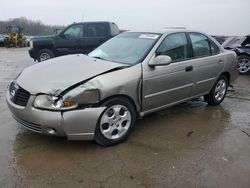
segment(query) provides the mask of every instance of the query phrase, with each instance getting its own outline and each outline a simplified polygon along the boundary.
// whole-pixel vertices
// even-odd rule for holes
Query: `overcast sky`
[[[0,0],[0,20],[5,20],[11,18],[19,17],[23,16],[29,19],[36,20],[41,20],[44,24],[67,25],[75,22],[84,21],[114,21],[121,29],[140,30],[160,29],[166,27],[180,26],[203,31],[209,34],[241,35],[250,34],[250,0],[125,0],[121,1],[117,0]]]

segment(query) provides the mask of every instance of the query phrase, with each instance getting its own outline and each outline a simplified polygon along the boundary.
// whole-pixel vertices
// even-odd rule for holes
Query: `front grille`
[[[41,125],[36,124],[25,121],[13,115],[14,119],[22,126],[27,129],[34,132],[41,133],[42,131]]]
[[[15,104],[22,106],[26,106],[30,96],[30,93],[19,86],[14,82],[13,81],[10,85],[9,90],[10,96],[10,100]]]

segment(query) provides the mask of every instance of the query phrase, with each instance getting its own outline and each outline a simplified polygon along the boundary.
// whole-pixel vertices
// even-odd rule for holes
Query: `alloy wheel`
[[[217,101],[221,101],[224,97],[224,96],[226,93],[227,88],[227,84],[225,80],[223,79],[221,79],[217,84],[215,90],[215,98]]]
[[[128,130],[131,124],[131,120],[132,120],[130,111],[124,106],[122,105],[115,105],[110,107],[103,113],[103,114],[100,121],[100,130],[104,137],[112,140],[121,138]]]
[[[50,59],[50,55],[47,53],[43,52],[42,54],[41,52],[40,59],[42,61],[46,61],[44,60]]]
[[[246,58],[243,58],[239,60],[239,72],[245,74],[243,73],[248,73],[246,72],[250,71],[250,60]]]

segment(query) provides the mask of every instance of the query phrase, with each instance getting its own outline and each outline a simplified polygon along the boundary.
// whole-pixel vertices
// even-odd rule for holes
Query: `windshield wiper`
[[[102,60],[107,60],[103,58],[98,56],[91,56],[94,58]]]

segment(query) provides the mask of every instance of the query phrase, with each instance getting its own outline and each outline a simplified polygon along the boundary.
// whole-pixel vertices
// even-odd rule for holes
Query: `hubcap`
[[[247,73],[250,69],[250,60],[245,58],[241,59],[239,61],[239,72],[242,73]]]
[[[44,54],[43,52],[40,56],[40,60],[42,61],[46,61],[44,60],[50,59],[50,55],[49,54],[44,52]]]
[[[221,79],[217,84],[215,90],[215,98],[217,101],[221,101],[226,93],[227,85],[225,80],[223,79]]]
[[[108,139],[117,139],[123,136],[128,130],[131,124],[131,114],[130,112],[125,106],[121,105],[114,105],[106,110],[103,114],[100,121],[100,128],[102,135]]]

